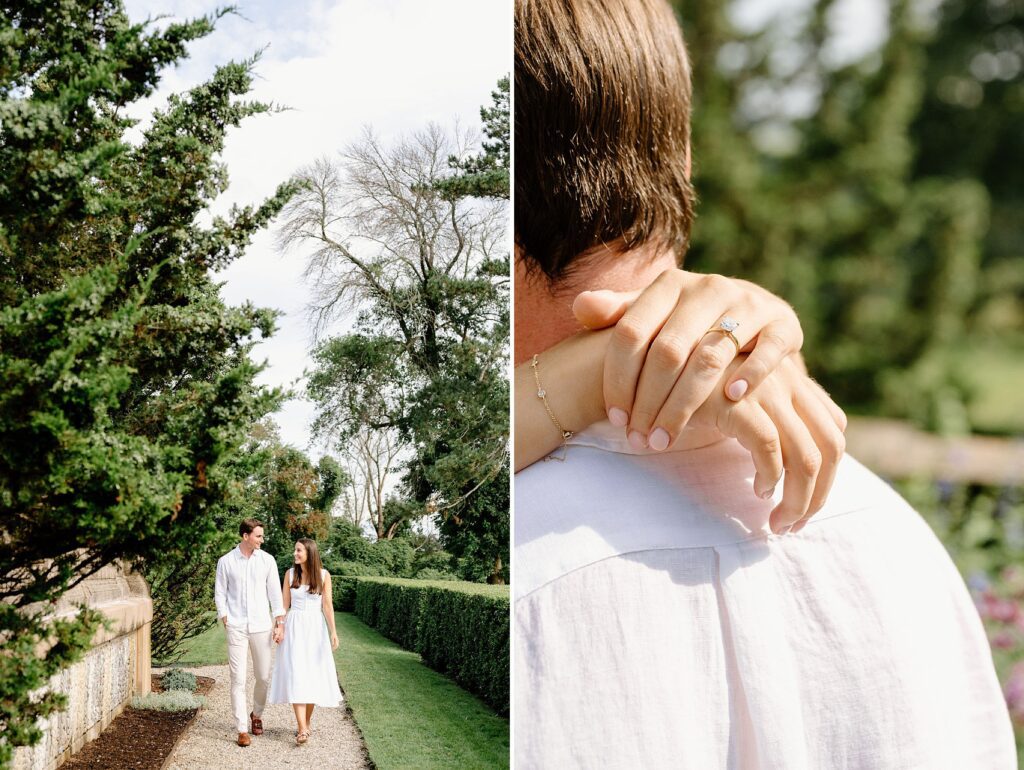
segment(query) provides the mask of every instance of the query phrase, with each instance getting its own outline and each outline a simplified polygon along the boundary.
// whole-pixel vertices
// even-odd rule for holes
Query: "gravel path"
[[[231,717],[229,671],[226,665],[186,669],[196,674],[216,678],[216,683],[207,697],[207,707],[201,711],[170,758],[166,767],[170,770],[191,770],[197,768],[237,768],[241,769],[274,767],[282,765],[327,770],[365,770],[370,767],[358,727],[345,708],[316,708],[311,722],[312,734],[306,745],[298,746],[294,742],[295,720],[291,706],[287,704],[268,705],[263,715],[264,734],[258,737],[252,736],[252,745],[243,748],[236,745],[237,734]],[[247,688],[250,698],[254,682],[250,663]]]

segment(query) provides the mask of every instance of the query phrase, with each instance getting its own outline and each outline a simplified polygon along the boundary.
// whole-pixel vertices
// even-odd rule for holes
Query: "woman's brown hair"
[[[307,538],[301,538],[297,542],[303,544],[307,553],[306,565],[308,574],[304,575],[302,566],[293,562],[291,588],[297,588],[305,582],[309,587],[308,592],[312,594],[321,594],[324,586],[324,581],[322,573],[322,564],[317,545],[314,540]]]
[[[672,10],[664,0],[515,0],[515,237],[530,270],[539,268],[552,282],[567,275],[574,258],[600,243],[622,251],[651,241],[659,249],[673,249],[681,259],[687,247],[695,200],[688,176],[691,90],[689,65],[681,32]]]

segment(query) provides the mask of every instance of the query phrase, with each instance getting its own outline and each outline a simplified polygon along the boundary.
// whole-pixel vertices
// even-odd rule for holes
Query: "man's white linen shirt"
[[[515,475],[515,595],[513,652],[515,770],[635,770],[780,770],[1016,768],[1012,728],[980,618],[953,562],[921,517],[884,482],[847,455],[840,465],[827,504],[798,535],[772,535],[767,522],[785,484],[779,484],[774,500],[760,500],[753,492],[754,468],[749,453],[731,438],[697,449],[635,450],[620,429],[604,421],[575,434],[563,462],[538,462]]]
[[[220,558],[217,565],[215,585],[215,600],[219,619],[226,616],[228,626],[241,628],[253,634],[271,630],[273,624],[271,609],[275,618],[285,614],[276,563],[273,557],[258,548],[247,559],[238,546]]]

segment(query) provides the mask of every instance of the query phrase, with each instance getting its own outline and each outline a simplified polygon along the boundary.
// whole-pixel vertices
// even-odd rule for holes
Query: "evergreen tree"
[[[291,190],[286,187],[260,206],[236,209],[204,226],[198,216],[227,185],[225,169],[217,159],[227,129],[247,117],[271,111],[270,105],[238,99],[249,90],[254,60],[224,65],[208,82],[170,100],[134,145],[123,137],[135,123],[124,116],[127,106],[153,93],[162,69],[186,56],[186,44],[212,32],[217,16],[155,28],[129,22],[119,0],[27,0],[0,4],[0,382],[0,629],[0,767],[10,764],[13,747],[35,743],[41,734],[36,721],[66,704],[62,695],[39,691],[55,673],[84,654],[100,619],[90,610],[56,622],[45,615],[50,602],[102,566],[120,558],[145,566],[149,575],[206,563],[205,546],[216,538],[242,471],[234,460],[251,424],[274,408],[281,395],[254,383],[259,369],[248,357],[253,343],[273,332],[275,313],[250,306],[227,307],[209,274],[240,255],[252,236],[281,208]],[[195,584],[167,588],[184,596],[194,592]]]

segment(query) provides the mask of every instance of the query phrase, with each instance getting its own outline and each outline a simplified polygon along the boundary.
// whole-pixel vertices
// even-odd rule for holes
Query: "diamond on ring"
[[[732,332],[736,330],[740,324],[738,321],[730,317],[726,316],[721,319],[718,326],[726,332]]]

